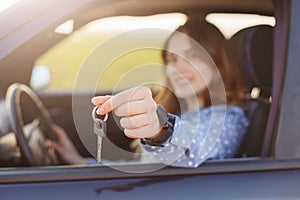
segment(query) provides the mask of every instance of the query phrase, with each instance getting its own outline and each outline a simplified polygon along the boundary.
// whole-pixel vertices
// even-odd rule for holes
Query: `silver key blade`
[[[102,137],[99,137],[98,135],[97,146],[97,161],[99,165],[101,161],[101,157],[102,145]]]
[[[102,138],[105,137],[106,137],[106,123],[108,116],[108,114],[106,114],[103,120],[97,117],[97,116],[96,112],[98,107],[95,107],[92,112],[92,117],[94,121],[94,132],[97,136],[97,159],[98,165],[101,161],[101,157],[102,143]]]
[[[97,136],[97,159],[98,165],[101,161],[101,157],[102,143],[102,138],[106,136],[106,122],[104,122],[104,121],[100,119],[96,119],[94,125],[94,132]]]

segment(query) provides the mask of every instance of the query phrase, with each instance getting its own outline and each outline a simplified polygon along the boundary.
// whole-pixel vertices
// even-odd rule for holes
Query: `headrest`
[[[249,27],[241,30],[234,35],[231,39],[232,45],[237,49],[236,53],[238,58],[240,62],[241,70],[245,75],[245,77],[248,81],[251,87],[258,87],[262,90],[263,96],[270,96],[271,93],[272,81],[273,51],[273,27],[266,25],[259,25],[257,26]]]

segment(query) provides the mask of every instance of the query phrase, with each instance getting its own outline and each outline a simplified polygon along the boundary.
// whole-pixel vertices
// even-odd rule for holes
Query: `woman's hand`
[[[61,164],[60,159],[64,162],[68,164],[85,164],[88,160],[80,155],[71,141],[68,137],[64,130],[60,127],[56,125],[53,125],[53,130],[56,135],[58,139],[56,142],[51,140],[47,140],[46,143],[47,148],[48,146],[48,152],[50,157],[53,164]],[[57,156],[58,154],[59,158]]]
[[[130,138],[155,138],[159,137],[162,128],[159,121],[156,111],[157,105],[153,99],[151,90],[147,87],[139,86],[121,92],[113,96],[99,96],[92,98],[92,103],[96,106],[100,106],[97,110],[97,114],[104,115],[108,113],[113,110],[118,117],[121,117],[120,124],[125,129],[124,132],[125,135]]]

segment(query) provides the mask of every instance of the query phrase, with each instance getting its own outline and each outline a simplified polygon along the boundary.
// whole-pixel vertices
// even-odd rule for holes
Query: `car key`
[[[92,112],[92,117],[94,121],[94,132],[97,136],[97,159],[98,165],[101,161],[101,157],[102,143],[102,138],[105,137],[106,137],[106,122],[108,118],[108,114],[106,114],[103,120],[97,116],[96,112],[98,108],[99,107],[94,107],[93,111]]]

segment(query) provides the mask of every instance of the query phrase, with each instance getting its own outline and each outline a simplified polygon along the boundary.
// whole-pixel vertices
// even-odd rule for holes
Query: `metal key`
[[[102,142],[102,138],[105,137],[106,137],[106,122],[108,118],[108,114],[106,114],[103,120],[97,116],[96,112],[98,108],[99,107],[94,107],[93,111],[92,112],[92,117],[94,121],[94,132],[97,136],[97,160],[98,164],[100,163],[101,159]]]

